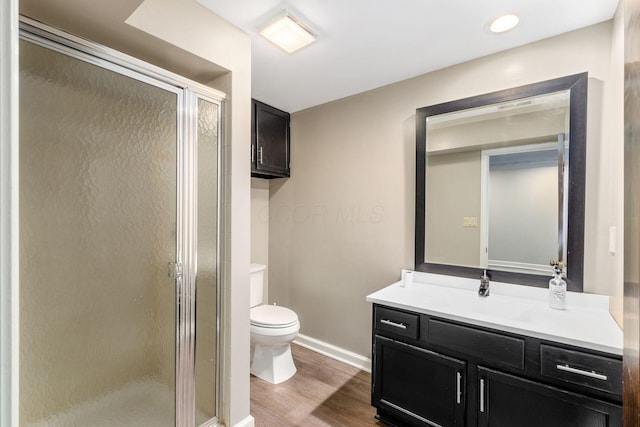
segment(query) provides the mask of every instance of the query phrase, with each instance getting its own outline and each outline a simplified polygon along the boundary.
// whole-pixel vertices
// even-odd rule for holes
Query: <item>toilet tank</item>
[[[266,265],[256,264],[251,264],[250,271],[250,307],[254,307],[263,303],[264,281],[264,276],[266,269]]]

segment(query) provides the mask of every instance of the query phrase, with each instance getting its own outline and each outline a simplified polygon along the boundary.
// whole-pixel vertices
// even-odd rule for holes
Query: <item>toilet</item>
[[[273,384],[277,384],[286,381],[294,375],[296,371],[291,352],[290,343],[297,336],[300,326],[298,317],[294,311],[282,306],[272,305],[263,305],[263,285],[266,266],[258,264],[251,264],[250,277],[250,331],[252,350],[251,374]]]

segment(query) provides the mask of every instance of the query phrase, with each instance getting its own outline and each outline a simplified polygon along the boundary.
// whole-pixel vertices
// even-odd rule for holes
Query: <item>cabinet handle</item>
[[[484,413],[485,405],[484,386],[484,379],[480,379],[480,412],[483,413]]]
[[[461,397],[462,393],[461,388],[461,384],[462,376],[460,372],[456,372],[456,376],[457,404],[460,404],[461,402]]]
[[[381,319],[380,322],[387,325],[402,329],[407,329],[407,327],[405,324],[401,323],[397,323],[390,320],[385,319]]]
[[[596,373],[595,371],[587,371],[569,366],[570,365],[556,365],[557,369],[563,371],[572,373],[588,377],[605,381],[609,378],[605,375]]]
[[[255,155],[254,156],[255,151],[255,147],[256,146],[252,145],[251,150],[251,161],[252,165],[254,163],[254,159]]]
[[[264,148],[260,147],[258,149],[258,159],[260,164],[263,164],[263,149]]]

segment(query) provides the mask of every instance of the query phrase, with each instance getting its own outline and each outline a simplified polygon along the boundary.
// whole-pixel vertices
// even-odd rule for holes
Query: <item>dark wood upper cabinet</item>
[[[252,119],[251,176],[269,179],[290,176],[290,114],[255,100],[252,100]]]

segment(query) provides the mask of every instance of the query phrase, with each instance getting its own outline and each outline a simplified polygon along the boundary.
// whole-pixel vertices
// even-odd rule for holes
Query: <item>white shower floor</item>
[[[144,381],[130,384],[118,390],[102,396],[97,399],[79,404],[65,412],[34,423],[28,424],[27,427],[133,427],[174,427],[175,423],[174,415],[175,399],[173,391],[158,382],[152,381]],[[198,420],[204,417],[197,417]]]

